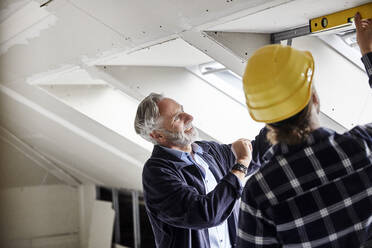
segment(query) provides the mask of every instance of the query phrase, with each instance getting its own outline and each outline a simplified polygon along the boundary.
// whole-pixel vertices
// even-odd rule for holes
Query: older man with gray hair
[[[235,210],[242,191],[242,182],[245,176],[255,171],[258,166],[259,150],[265,150],[268,143],[264,140],[265,135],[263,130],[260,135],[263,139],[257,139],[252,143],[256,147],[252,164],[252,144],[248,139],[240,139],[230,145],[222,145],[215,142],[197,141],[198,133],[192,124],[193,117],[184,111],[182,105],[171,99],[159,94],[152,93],[139,104],[135,121],[135,129],[138,134],[155,145],[151,156],[143,167],[143,186],[146,208],[153,230],[157,247],[220,248],[235,247],[237,219]]]

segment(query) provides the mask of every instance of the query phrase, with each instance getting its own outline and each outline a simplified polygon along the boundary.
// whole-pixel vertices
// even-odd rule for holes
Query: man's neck
[[[317,129],[321,127],[319,120],[319,114],[314,112],[313,112],[311,117],[310,118],[310,128],[312,131]]]

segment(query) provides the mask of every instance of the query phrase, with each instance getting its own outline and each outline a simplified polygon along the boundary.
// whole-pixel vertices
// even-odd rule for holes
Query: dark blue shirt
[[[241,195],[242,189],[240,181],[230,170],[235,163],[235,158],[229,145],[223,145],[213,142],[196,142],[204,152],[200,155],[205,162],[207,162],[218,183],[214,190],[206,194],[205,187],[202,176],[197,166],[187,163],[180,158],[170,153],[160,146],[156,145],[150,158],[146,163],[143,170],[143,188],[146,208],[153,230],[157,247],[166,248],[170,247],[185,248],[209,248],[208,228],[219,225],[227,219],[229,228],[230,238],[233,247],[235,246],[237,223],[237,217],[234,210]],[[257,138],[253,143],[254,151],[251,168],[259,166],[259,148],[266,149],[267,143]],[[265,138],[265,130],[260,137]]]

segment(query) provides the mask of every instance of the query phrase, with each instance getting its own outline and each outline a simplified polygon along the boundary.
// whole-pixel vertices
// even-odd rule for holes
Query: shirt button
[[[220,240],[221,244],[223,241],[224,240]]]

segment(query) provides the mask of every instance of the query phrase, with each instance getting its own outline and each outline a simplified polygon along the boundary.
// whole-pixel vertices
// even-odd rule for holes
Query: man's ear
[[[150,133],[150,137],[152,138],[160,144],[163,143],[164,139],[164,137],[159,131],[155,130]]]
[[[319,114],[320,110],[320,100],[318,95],[315,89],[313,87],[312,94],[312,101],[315,107],[318,114]]]

